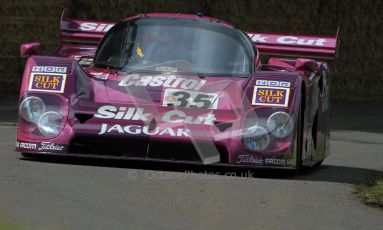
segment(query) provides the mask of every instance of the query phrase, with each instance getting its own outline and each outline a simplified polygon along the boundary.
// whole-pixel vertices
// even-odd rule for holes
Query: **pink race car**
[[[328,63],[307,58],[332,59],[336,57],[337,37],[327,37],[254,33],[244,33],[227,23],[203,15],[171,14],[143,14],[123,20],[117,23],[68,19],[66,9],[61,16],[61,44],[52,56],[38,56],[40,43],[29,43],[21,45],[21,54],[28,57],[21,85],[16,149],[26,157],[54,156],[147,160],[153,161],[227,165],[238,167],[266,167],[298,169],[303,165],[313,166],[321,163],[329,151],[329,95],[330,81]]]

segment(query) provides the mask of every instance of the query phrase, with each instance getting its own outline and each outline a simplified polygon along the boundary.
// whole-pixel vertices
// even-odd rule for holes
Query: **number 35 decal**
[[[173,105],[176,106],[185,107],[208,108],[213,109],[217,109],[218,102],[217,98],[219,94],[209,93],[202,93],[195,91],[183,90],[177,89],[167,88],[164,93],[163,100],[163,106]]]

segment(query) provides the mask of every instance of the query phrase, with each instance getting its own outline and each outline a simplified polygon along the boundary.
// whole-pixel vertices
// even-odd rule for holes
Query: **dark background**
[[[208,15],[230,22],[245,31],[327,35],[335,36],[337,25],[341,26],[341,40],[339,57],[337,61],[337,69],[333,79],[333,94],[338,97],[345,98],[383,98],[383,76],[382,72],[383,56],[383,1],[379,0],[269,0],[265,1],[253,0],[117,0],[61,0],[51,1],[37,0],[33,1],[21,0],[0,0],[0,25],[1,29],[0,38],[0,95],[16,96],[23,70],[25,60],[19,57],[19,47],[21,43],[35,41],[41,42],[43,53],[50,53],[58,46],[59,21],[62,9],[69,8],[71,17],[87,19],[116,20],[141,13],[150,12],[169,12],[194,13],[201,11]]]

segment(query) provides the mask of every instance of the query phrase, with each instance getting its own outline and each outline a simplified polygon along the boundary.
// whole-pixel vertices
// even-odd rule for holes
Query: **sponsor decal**
[[[67,73],[67,67],[63,67],[49,66],[33,66],[32,68],[32,72],[36,72],[51,73],[60,73],[64,74]]]
[[[118,107],[106,105],[99,108],[95,116],[96,118],[105,119],[128,120],[139,120],[148,122],[154,117],[153,113],[145,113],[143,108],[127,107]],[[185,112],[178,110],[173,110],[167,112],[160,117],[161,120],[168,123],[191,124],[200,124],[213,125],[215,118],[215,114],[211,113],[205,114],[206,115],[196,116],[186,115]]]
[[[256,86],[254,88],[252,102],[253,105],[275,106],[282,107],[287,107],[289,98],[290,90],[289,88],[278,87]]]
[[[240,155],[238,156],[239,160],[238,159],[237,163],[248,163],[259,164],[263,164],[264,162],[265,161],[261,158],[255,157],[256,156],[247,155],[243,154],[245,155]]]
[[[157,87],[161,86],[169,88],[179,88],[189,90],[194,90],[199,91],[206,82],[206,80],[201,80],[182,78],[177,77],[173,75],[153,76],[142,76],[135,74],[131,75],[127,75],[124,79],[119,82],[119,86],[127,87],[128,86],[146,86]]]
[[[66,77],[68,75],[64,74],[48,73],[32,72],[30,76],[28,91],[53,92],[63,93],[64,92]]]
[[[108,80],[109,76],[109,74],[106,74],[102,75],[95,75],[94,78],[100,80],[104,81]]]
[[[269,158],[265,159],[265,164],[274,165],[286,165],[287,162],[286,159],[280,159]]]
[[[85,23],[81,23],[79,29],[83,31],[96,32],[106,32],[115,25],[113,24],[107,23],[103,23],[87,22],[83,22]]]
[[[154,136],[152,135],[161,136],[168,136],[185,137],[189,137],[190,135],[190,130],[188,129],[178,128],[174,129],[170,127],[166,128],[162,128],[158,127],[151,129],[149,126],[133,125],[122,126],[118,124],[112,125],[106,124],[102,124],[101,127],[100,132],[97,134],[102,135],[106,133],[117,133],[121,134],[140,135],[144,134],[145,135]]]
[[[16,142],[16,148],[21,148],[26,149],[33,150],[37,149],[37,144],[33,143],[23,142]]]
[[[179,70],[176,68],[165,66],[161,66],[159,67],[154,68],[157,70],[155,71],[168,72],[176,72]]]
[[[114,106],[103,106],[98,109],[98,111],[96,115],[95,113],[95,117],[104,119],[131,120],[137,120],[148,121],[149,119],[153,114],[151,113],[144,113],[144,109],[142,108],[128,107],[120,107],[118,108]]]
[[[39,148],[38,149],[38,150],[43,151],[43,150],[48,151],[63,151],[65,147],[66,146],[56,144],[49,142],[42,142]]]
[[[275,36],[269,35],[271,36],[266,36],[259,34],[249,34],[253,42],[266,43],[272,43],[274,42],[282,44],[295,44],[299,45],[316,46],[325,46],[328,41],[327,40],[322,38],[316,39],[310,39],[301,37],[293,36]]]
[[[267,158],[263,159],[263,158],[245,154],[243,154],[238,156],[238,159],[236,163],[242,164],[241,163],[245,164],[247,163],[256,164],[275,165],[287,165],[288,161],[285,159],[281,159]]]
[[[259,42],[266,43],[268,38],[268,37],[257,34],[249,34],[250,38],[251,37],[253,42]]]
[[[162,120],[165,122],[171,123],[175,123],[194,124],[198,124],[213,125],[214,123],[215,118],[215,114],[211,113],[209,113],[203,116],[199,116],[195,117],[191,116],[187,116],[183,111],[178,110],[174,110],[166,113],[162,116]]]
[[[74,58],[80,65],[85,66],[90,66],[92,64],[93,60],[93,58],[86,57],[76,56]]]
[[[209,93],[201,93],[197,91],[182,90],[178,89],[167,88],[164,92],[162,102],[163,106],[176,106],[187,107],[206,108],[217,109],[218,102],[217,98],[219,94]]]
[[[64,150],[66,146],[57,144],[51,142],[33,143],[25,142],[21,142],[17,141],[16,144],[16,148],[26,149],[31,150],[45,151],[49,151],[53,152],[58,151],[60,152]]]
[[[261,86],[265,86],[282,87],[289,88],[291,84],[290,83],[290,82],[279,81],[265,80],[257,80],[256,83],[256,85]]]

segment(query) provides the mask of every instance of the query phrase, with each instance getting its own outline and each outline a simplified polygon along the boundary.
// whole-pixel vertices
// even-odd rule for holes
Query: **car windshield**
[[[222,25],[218,23],[199,20],[176,18],[141,18],[134,21],[128,21],[122,22],[113,27],[105,36],[96,54],[95,61],[95,67],[107,67],[128,72],[142,71],[151,72],[171,72],[187,74],[220,75],[247,76],[251,73],[253,52],[252,47],[248,40],[239,30]]]

